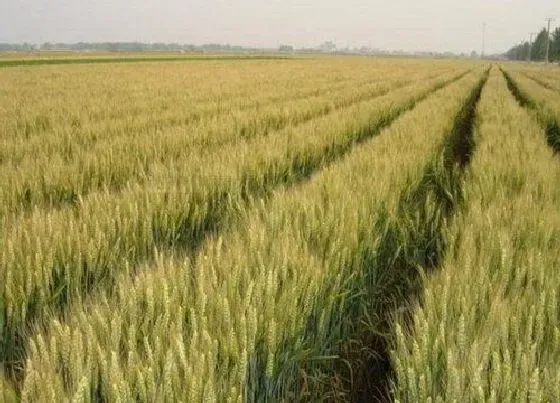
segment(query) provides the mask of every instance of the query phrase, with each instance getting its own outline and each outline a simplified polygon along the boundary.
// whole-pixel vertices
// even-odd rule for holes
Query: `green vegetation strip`
[[[337,340],[344,340],[353,333],[353,326],[363,326],[359,318],[395,290],[386,286],[408,274],[376,264],[378,255],[395,250],[382,250],[391,235],[381,230],[399,217],[403,192],[415,198],[431,167],[452,165],[444,170],[449,173],[460,160],[448,158],[452,133],[483,82],[479,71],[469,75],[432,95],[433,83],[406,103],[408,107],[384,116],[385,126],[411,107],[415,109],[397,120],[374,140],[356,148],[343,159],[300,186],[277,192],[269,203],[238,210],[245,218],[232,230],[207,242],[193,260],[182,260],[162,258],[132,280],[126,276],[117,282],[114,295],[99,296],[90,304],[76,304],[63,322],[53,320],[46,331],[33,337],[29,345],[23,396],[32,400],[42,392],[51,399],[77,398],[109,400],[172,401],[181,398],[191,401],[293,400],[299,397],[313,400],[313,393],[302,384],[301,370],[310,371],[310,365],[336,361]],[[381,126],[372,118],[370,106],[368,115],[345,112],[354,128],[369,121],[363,141]]]
[[[356,144],[367,140],[431,93],[465,75],[456,73],[400,89],[380,98],[362,103],[286,131],[271,138],[257,138],[189,160],[171,171],[165,171],[161,177],[154,177],[150,187],[132,186],[118,195],[103,193],[92,195],[71,210],[37,211],[14,226],[2,229],[2,238],[6,246],[1,250],[0,273],[4,319],[2,333],[2,359],[17,367],[18,358],[24,354],[22,342],[29,332],[26,326],[83,299],[85,295],[100,287],[110,289],[115,279],[123,273],[133,274],[141,263],[156,258],[159,250],[196,248],[209,233],[220,230],[240,214],[246,202],[256,197],[264,197],[277,186],[297,183],[350,151]]]
[[[537,402],[557,400],[560,395],[560,308],[558,300],[560,292],[560,186],[560,165],[546,144],[537,121],[515,102],[499,72],[495,71],[483,92],[477,113],[476,147],[466,187],[466,209],[449,228],[448,239],[453,242],[440,270],[426,278],[422,298],[409,321],[399,320],[395,328],[393,364],[396,371],[393,391],[395,400],[402,402],[487,401],[491,402],[520,401]]]
[[[95,57],[91,58],[87,57],[79,58],[50,58],[28,59],[22,59],[0,60],[0,68],[15,67],[22,67],[52,65],[91,64],[120,63],[157,62],[180,62],[203,61],[233,61],[262,60],[293,60],[297,57],[266,55],[225,55],[223,56],[188,56],[150,57],[146,56],[142,57]]]

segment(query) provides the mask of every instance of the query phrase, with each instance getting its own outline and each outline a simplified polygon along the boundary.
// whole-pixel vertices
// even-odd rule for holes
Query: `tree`
[[[294,51],[294,47],[290,45],[280,45],[279,50],[280,52],[289,53],[293,53]]]
[[[320,46],[320,49],[324,52],[332,52],[336,51],[336,45],[331,41],[327,41]]]
[[[531,53],[531,60],[536,61],[544,61],[546,56],[547,39],[548,31],[543,27],[532,44]],[[560,27],[558,27],[551,33],[549,53],[549,59],[552,60],[560,61]],[[526,60],[529,52],[529,43],[525,42],[511,48],[505,55],[509,60]]]
[[[551,59],[558,61],[560,61],[560,27],[557,27],[553,33],[552,35],[551,52]]]
[[[522,44],[515,46],[509,50],[506,54],[506,57],[510,60],[526,60],[529,52],[529,43],[527,42],[522,43]]]
[[[548,35],[547,31],[544,27],[539,33],[532,47],[531,58],[534,61],[544,61],[546,56],[547,36]]]

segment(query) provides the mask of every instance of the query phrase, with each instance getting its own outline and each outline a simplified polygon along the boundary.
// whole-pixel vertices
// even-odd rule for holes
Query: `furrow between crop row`
[[[440,150],[424,169],[422,177],[405,191],[401,192],[394,220],[382,221],[380,228],[385,228],[386,232],[375,261],[376,266],[394,274],[393,278],[377,292],[380,300],[368,308],[363,305],[360,319],[366,323],[372,317],[377,329],[370,323],[359,332],[348,338],[345,350],[357,361],[353,377],[357,380],[350,387],[352,401],[391,401],[390,382],[395,373],[390,360],[391,333],[392,321],[397,313],[405,312],[420,291],[422,274],[438,269],[448,249],[449,243],[445,231],[449,223],[453,221],[464,201],[464,179],[475,150],[474,136],[476,109],[490,73],[489,68],[472,89],[453,121],[452,129],[447,133]]]
[[[445,109],[437,126],[431,128],[434,145],[430,154],[418,159],[417,164],[422,164],[401,188],[394,188],[393,208],[389,202],[371,215],[374,219],[367,223],[371,243],[362,241],[349,265],[348,277],[340,279],[336,285],[326,283],[317,300],[317,307],[306,326],[307,342],[315,345],[315,351],[309,349],[309,359],[290,369],[297,380],[297,394],[308,400],[324,399],[371,402],[390,400],[389,383],[392,372],[389,354],[390,336],[390,321],[394,312],[402,310],[418,290],[419,270],[426,271],[437,267],[446,249],[444,230],[446,223],[451,220],[462,199],[462,184],[464,172],[471,158],[474,147],[472,135],[475,109],[488,76],[488,71],[482,77],[463,86],[453,100],[453,108]],[[331,322],[326,326],[322,317],[325,307],[336,306],[330,314]],[[292,343],[302,343],[301,335],[298,339],[286,339],[280,351],[289,350]],[[316,331],[322,326],[329,330],[322,330],[324,340],[317,340]],[[347,300],[343,302],[333,302],[333,295],[343,295]],[[319,260],[317,247],[311,247],[314,242],[309,246]],[[326,357],[326,359],[316,359],[311,355],[313,351],[316,357]],[[405,176],[404,171],[392,174]],[[420,105],[418,111],[423,110],[426,105]]]

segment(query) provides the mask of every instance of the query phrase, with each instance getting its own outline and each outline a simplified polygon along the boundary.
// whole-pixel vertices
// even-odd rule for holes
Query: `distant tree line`
[[[531,44],[527,41],[519,44],[511,48],[506,54],[507,58],[511,60],[521,60],[544,61],[546,57],[547,35],[547,31],[544,27]],[[549,60],[554,61],[560,61],[560,26],[551,32],[549,53]]]
[[[32,51],[37,49],[37,45],[25,43],[21,44],[16,44],[0,43],[0,51]]]
[[[66,51],[78,51],[129,52],[166,51],[205,52],[232,52],[253,51],[257,49],[225,44],[213,44],[213,43],[201,45],[170,43],[152,43],[130,42],[114,42],[92,43],[88,42],[70,43],[54,43],[49,42],[38,45],[25,43],[23,44],[14,44],[0,43],[0,51],[53,51],[57,50]]]
[[[200,45],[172,43],[117,42],[80,42],[76,43],[48,42],[41,44],[22,43],[16,44],[0,43],[0,52],[62,51],[85,52],[175,52],[198,53],[244,53],[273,52],[277,51],[283,53],[318,53],[341,54],[376,55],[402,57],[407,56],[426,58],[477,58],[478,54],[474,50],[470,55],[465,53],[457,54],[449,52],[408,52],[400,50],[391,51],[365,46],[351,48],[347,46],[339,49],[333,41],[327,41],[317,46],[297,48],[289,44],[282,44],[276,48],[257,48],[226,44],[211,43]],[[512,50],[512,56],[518,55]],[[498,58],[503,55],[493,55]],[[560,42],[556,41],[557,47]],[[494,56],[486,56],[490,58]]]

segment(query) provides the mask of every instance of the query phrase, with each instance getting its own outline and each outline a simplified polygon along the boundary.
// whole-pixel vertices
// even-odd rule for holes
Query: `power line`
[[[550,38],[550,26],[551,22],[555,21],[555,19],[550,17],[545,19],[548,23],[547,35],[546,50],[546,55],[545,59],[547,64],[549,63],[549,56]]]

